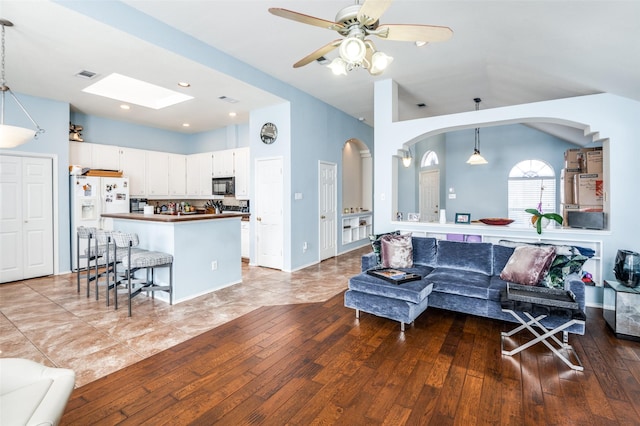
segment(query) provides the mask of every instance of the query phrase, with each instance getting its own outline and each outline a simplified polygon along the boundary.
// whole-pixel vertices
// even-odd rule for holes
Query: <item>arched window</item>
[[[439,163],[437,154],[433,151],[429,150],[422,156],[421,163],[421,168],[438,165]]]
[[[508,213],[510,219],[514,219],[515,223],[526,225],[530,225],[531,215],[523,210],[530,208],[536,208],[544,212],[556,212],[556,180],[555,173],[552,167],[544,161],[534,159],[521,161],[512,168],[509,174],[508,185]]]

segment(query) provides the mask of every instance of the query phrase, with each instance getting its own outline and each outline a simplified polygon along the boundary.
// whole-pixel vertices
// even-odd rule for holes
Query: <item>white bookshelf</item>
[[[345,245],[368,238],[368,235],[372,233],[372,214],[369,212],[365,214],[361,213],[356,213],[342,216],[342,244]]]

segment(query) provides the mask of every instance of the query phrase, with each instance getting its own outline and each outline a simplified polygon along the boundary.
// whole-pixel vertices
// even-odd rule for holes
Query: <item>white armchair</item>
[[[51,368],[30,360],[15,358],[0,358],[0,425],[58,425],[75,384],[75,374],[73,370],[60,368]]]

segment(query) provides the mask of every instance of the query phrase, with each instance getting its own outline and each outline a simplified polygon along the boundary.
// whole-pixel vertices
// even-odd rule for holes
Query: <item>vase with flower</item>
[[[550,222],[552,220],[556,221],[558,224],[562,225],[564,219],[559,214],[551,212],[549,213],[544,213],[542,207],[542,199],[544,188],[543,181],[540,187],[540,193],[539,202],[537,208],[525,209],[526,212],[532,214],[531,223],[535,227],[538,234],[542,234],[542,228],[547,226]]]

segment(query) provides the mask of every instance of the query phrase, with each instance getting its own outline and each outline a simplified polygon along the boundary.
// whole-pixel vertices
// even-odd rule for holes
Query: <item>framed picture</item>
[[[408,221],[417,222],[420,220],[420,213],[408,213],[407,215],[407,219]]]
[[[455,223],[458,224],[470,224],[471,220],[470,219],[470,214],[468,213],[456,213],[455,216]]]

